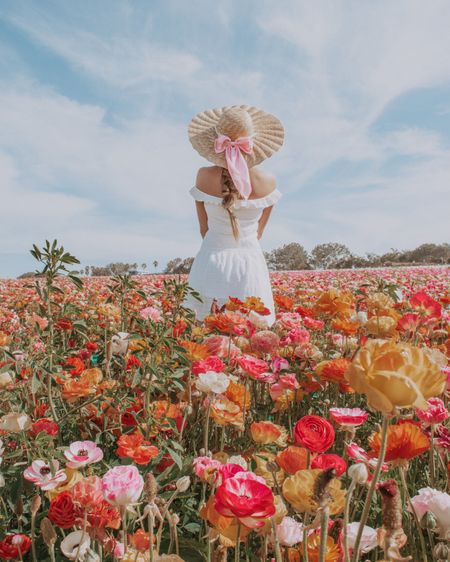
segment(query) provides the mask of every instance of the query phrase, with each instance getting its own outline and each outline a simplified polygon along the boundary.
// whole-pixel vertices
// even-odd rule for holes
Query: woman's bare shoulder
[[[277,184],[275,175],[269,172],[261,170],[258,168],[252,168],[251,171],[251,179],[252,183],[253,193],[256,197],[264,197],[268,195],[277,188]]]
[[[198,170],[196,180],[196,187],[201,191],[214,196],[221,195],[220,179],[222,167],[221,169],[219,166],[205,166],[207,167],[202,167]]]

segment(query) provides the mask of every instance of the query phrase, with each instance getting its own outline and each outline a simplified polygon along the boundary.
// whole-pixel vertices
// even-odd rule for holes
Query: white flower
[[[0,418],[0,430],[14,432],[27,431],[31,426],[31,420],[27,414],[23,413],[10,413],[5,415]]]
[[[411,498],[411,502],[420,521],[426,512],[430,512],[435,516],[437,523],[437,527],[436,531],[439,533],[439,537],[445,539],[449,538],[450,534],[450,495],[444,492],[428,487],[419,490],[417,495]]]
[[[374,549],[377,545],[377,531],[369,526],[364,526],[361,541],[361,553],[367,553]],[[354,548],[359,527],[360,523],[358,522],[354,522],[347,525],[347,535],[349,548],[352,549]]]
[[[248,315],[249,320],[256,328],[261,329],[267,329],[268,327],[268,322],[266,318],[252,310],[251,310]]]
[[[364,463],[358,463],[351,465],[348,469],[348,474],[351,479],[357,484],[361,485],[365,484],[368,480],[369,475],[367,467]]]
[[[224,392],[228,387],[230,382],[228,377],[223,373],[219,373],[212,371],[207,371],[209,372],[199,374],[196,384],[197,389],[202,392],[220,394]]]
[[[123,332],[119,332],[113,336],[112,335],[111,342],[111,350],[113,354],[125,355],[127,353],[129,342],[129,333]]]
[[[79,549],[79,558],[83,558],[87,552],[90,546],[91,541],[87,532],[83,532],[82,530],[78,530],[70,533],[61,543],[60,546],[62,553],[70,560],[75,560]]]
[[[280,544],[283,546],[291,547],[303,540],[303,534],[304,526],[300,523],[295,520],[291,517],[285,516],[282,521],[277,527],[277,534]]]
[[[247,462],[241,455],[235,455],[230,457],[229,457],[226,463],[227,464],[236,464],[240,466],[245,470],[247,470],[248,469]]]
[[[13,381],[11,374],[8,372],[2,372],[4,373],[0,373],[0,389],[4,389],[8,387]]]

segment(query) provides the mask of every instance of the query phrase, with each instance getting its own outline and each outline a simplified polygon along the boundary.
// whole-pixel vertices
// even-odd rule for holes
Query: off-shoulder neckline
[[[237,204],[239,205],[244,204],[253,203],[259,206],[262,203],[266,201],[275,199],[275,203],[282,194],[276,187],[274,190],[267,195],[263,197],[256,198],[250,199],[239,199],[235,201],[235,205]],[[192,195],[196,192],[202,197],[213,202],[220,204],[222,197],[217,196],[206,193],[201,190],[195,185],[194,185],[191,190]]]

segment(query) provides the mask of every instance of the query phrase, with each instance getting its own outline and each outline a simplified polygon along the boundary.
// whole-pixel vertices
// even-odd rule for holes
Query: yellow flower
[[[434,396],[439,396],[445,388],[446,376],[441,371],[439,365],[430,358],[429,354],[422,349],[402,342],[396,343],[392,341],[373,339],[368,341],[357,353],[345,375],[352,388],[357,392],[365,394],[371,407],[386,414],[393,414],[397,408],[407,408],[416,407],[427,409],[427,399]]]
[[[50,501],[55,498],[59,494],[72,488],[75,484],[83,479],[83,475],[78,470],[69,468],[65,468],[64,471],[67,477],[67,478],[62,484],[55,488],[46,492],[46,494]]]
[[[368,310],[373,311],[379,313],[385,312],[390,309],[394,306],[394,301],[390,296],[380,292],[377,292],[372,295],[366,300]]]
[[[396,327],[397,323],[395,319],[390,316],[373,316],[369,319],[365,325],[365,327],[369,335],[370,334],[379,337],[388,337],[393,336],[396,332]]]
[[[275,514],[270,518],[267,519],[263,527],[261,527],[258,531],[259,534],[263,534],[268,533],[272,531],[272,524],[271,519],[273,518],[276,525],[279,525],[288,513],[287,508],[282,497],[277,494],[274,498],[274,503],[276,510]]]
[[[307,545],[308,557],[309,562],[319,562],[320,552],[320,533],[314,533],[309,536],[307,541]],[[325,562],[337,562],[342,559],[341,550],[332,537],[328,536],[326,541]]]
[[[320,506],[314,498],[316,480],[322,472],[322,469],[304,469],[296,472],[293,476],[289,477],[284,481],[282,489],[283,495],[288,502],[299,512],[316,513]],[[341,482],[334,477],[327,486],[327,493],[329,500],[330,515],[336,515],[344,510],[346,491],[341,488]]]
[[[284,479],[285,475],[284,471],[278,467],[275,461],[275,455],[269,452],[265,451],[261,451],[260,453],[255,453],[253,457],[256,463],[256,467],[254,471],[257,475],[263,478],[266,482],[268,486],[272,487],[275,485],[273,473],[269,469],[267,465],[269,463],[273,465],[278,469],[275,473],[275,478],[278,485],[281,485]]]

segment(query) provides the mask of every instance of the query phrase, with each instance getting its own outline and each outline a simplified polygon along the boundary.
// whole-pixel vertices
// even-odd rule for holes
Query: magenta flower
[[[77,441],[72,443],[64,453],[65,456],[68,460],[67,467],[74,469],[79,468],[98,462],[103,459],[103,452],[93,441]]]
[[[338,408],[334,407],[329,409],[330,418],[337,424],[345,429],[346,428],[352,429],[357,427],[363,424],[368,418],[368,413],[360,408]]]
[[[109,470],[102,478],[102,489],[105,499],[111,504],[115,506],[123,507],[138,501],[143,489],[144,481],[137,468],[131,464],[127,466],[117,466]]]
[[[54,489],[61,483],[65,481],[67,477],[64,470],[59,470],[59,463],[56,459],[49,462],[39,459],[32,462],[31,466],[24,470],[24,478],[32,482],[45,491]]]

